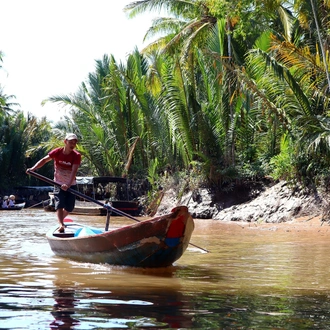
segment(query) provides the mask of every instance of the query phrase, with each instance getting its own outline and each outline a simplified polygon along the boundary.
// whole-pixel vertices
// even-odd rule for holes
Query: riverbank
[[[230,225],[234,225],[238,226],[242,229],[255,230],[269,231],[274,232],[293,232],[300,233],[304,235],[306,233],[310,240],[311,236],[309,235],[319,235],[330,234],[330,223],[327,221],[323,221],[321,216],[305,216],[294,218],[289,221],[277,223],[270,223],[264,222],[260,223],[254,222],[253,223],[249,222],[220,222],[230,229]]]
[[[169,189],[165,192],[157,211],[157,215],[161,215],[167,213],[176,205],[186,205],[194,218],[203,219],[211,219],[228,222],[231,221],[251,223],[255,224],[278,223],[289,223],[293,221],[301,224],[305,223],[318,225],[329,220],[328,213],[328,193],[320,190],[311,192],[298,187],[291,188],[284,180],[279,182],[268,182],[254,185],[248,189],[245,187],[239,187],[235,190],[225,192],[220,195],[216,196],[207,189],[201,189],[183,195],[181,199],[177,198],[177,194],[174,188]]]

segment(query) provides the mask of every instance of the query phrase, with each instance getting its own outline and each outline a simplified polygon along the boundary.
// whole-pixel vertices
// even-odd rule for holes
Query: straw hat
[[[4,196],[4,198],[2,199],[7,200],[8,198],[8,196]]]
[[[10,195],[9,197],[11,200],[15,200],[15,196],[14,195]]]

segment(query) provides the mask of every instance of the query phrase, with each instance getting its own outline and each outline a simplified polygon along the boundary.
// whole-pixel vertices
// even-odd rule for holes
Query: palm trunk
[[[134,151],[136,147],[137,142],[140,140],[140,137],[137,137],[133,144],[130,148],[128,153],[127,162],[124,169],[123,177],[127,177],[126,176],[132,163]]]

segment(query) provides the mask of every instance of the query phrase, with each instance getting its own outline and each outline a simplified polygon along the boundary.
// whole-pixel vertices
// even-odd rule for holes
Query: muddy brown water
[[[211,252],[206,253],[191,244],[184,255],[171,267],[160,269],[144,269],[80,263],[56,257],[50,249],[44,233],[56,223],[55,214],[46,212],[41,209],[24,209],[20,211],[0,212],[1,241],[0,246],[0,329],[298,329],[330,329],[330,241],[330,228],[328,223],[321,224],[320,220],[305,218],[282,224],[223,223],[215,220],[195,220],[195,229],[191,242]],[[103,227],[106,217],[70,216],[82,223]],[[116,226],[133,221],[120,217],[111,217],[111,223]]]

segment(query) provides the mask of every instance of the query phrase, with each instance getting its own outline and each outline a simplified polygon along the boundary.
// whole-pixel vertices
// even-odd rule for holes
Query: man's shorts
[[[63,191],[65,190],[60,189],[60,187],[54,187],[55,210],[63,208],[68,212],[72,212],[75,206],[75,195],[68,191]],[[77,186],[75,185],[70,187],[70,189],[77,190]]]

